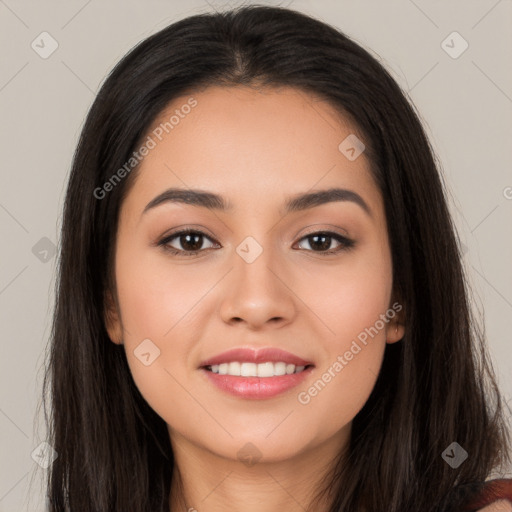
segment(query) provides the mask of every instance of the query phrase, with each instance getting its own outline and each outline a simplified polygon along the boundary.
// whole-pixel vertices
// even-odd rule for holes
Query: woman
[[[69,510],[121,511],[232,510],[443,512],[479,509],[506,496],[507,479],[484,482],[510,463],[510,440],[503,407],[482,336],[471,316],[459,246],[432,151],[417,115],[389,74],[370,54],[332,27],[289,9],[251,6],[219,14],[198,15],[179,21],[142,42],[121,60],[104,83],[88,115],[76,153],[65,202],[59,278],[47,386],[51,383],[51,441],[58,454],[48,474],[50,512]]]

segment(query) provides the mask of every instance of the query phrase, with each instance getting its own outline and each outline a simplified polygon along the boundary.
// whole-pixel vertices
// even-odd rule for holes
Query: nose
[[[224,284],[223,295],[220,312],[223,321],[230,324],[244,323],[250,330],[257,330],[268,326],[281,327],[292,322],[297,310],[296,298],[293,292],[293,278],[290,272],[283,270],[284,265],[277,260],[270,250],[264,249],[258,257],[253,261],[245,259],[235,251],[233,257],[233,268]]]

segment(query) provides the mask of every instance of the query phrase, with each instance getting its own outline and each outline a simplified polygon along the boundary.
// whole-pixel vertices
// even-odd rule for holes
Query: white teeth
[[[267,363],[258,364],[257,367],[257,376],[260,377],[270,377],[274,376],[274,364],[271,362],[265,362]]]
[[[241,364],[241,376],[248,377],[253,376],[257,376],[257,365],[254,363],[251,363],[245,362]]]
[[[278,376],[285,375],[286,373],[286,363],[282,362],[276,362],[278,363],[274,363],[274,374]]]
[[[305,368],[305,366],[297,366],[283,362],[267,362],[258,364],[247,362],[236,362],[224,363],[217,365],[213,365],[210,367],[212,372],[222,375],[227,375],[249,377],[270,377],[302,372]]]
[[[229,363],[229,368],[227,373],[231,374],[229,375],[240,376],[241,374],[241,363],[237,362],[233,362]]]

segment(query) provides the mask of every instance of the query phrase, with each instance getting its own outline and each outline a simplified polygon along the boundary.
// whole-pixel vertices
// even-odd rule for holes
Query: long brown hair
[[[221,13],[196,15],[176,22],[141,42],[116,65],[101,88],[89,112],[74,157],[64,207],[55,311],[43,394],[51,399],[48,429],[52,446],[59,453],[48,472],[49,512],[78,511],[167,512],[174,459],[165,422],[150,408],[134,384],[122,345],[110,342],[104,325],[105,291],[113,288],[113,252],[120,205],[136,175],[136,167],[101,199],[96,192],[126,163],[156,117],[174,97],[212,85],[246,85],[291,86],[326,100],[359,128],[364,138],[373,176],[383,195],[392,253],[394,289],[405,308],[407,333],[401,342],[386,346],[382,369],[369,400],[354,419],[348,457],[340,460],[319,494],[328,493],[333,504],[328,511],[445,512],[456,510],[467,489],[473,490],[493,472],[510,462],[510,439],[503,407],[482,333],[472,313],[458,238],[450,217],[438,164],[414,107],[384,67],[364,49],[332,26],[286,8],[253,5]],[[455,441],[470,455],[457,469],[446,463],[441,454]]]

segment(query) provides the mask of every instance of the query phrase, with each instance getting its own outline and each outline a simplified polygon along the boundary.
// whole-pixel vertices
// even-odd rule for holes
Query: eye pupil
[[[321,234],[315,234],[310,237],[311,239],[315,241],[312,245],[321,250],[328,250],[331,244],[331,238],[332,237]],[[323,241],[319,246],[317,243],[318,239],[322,239]]]
[[[180,236],[180,241],[183,248],[187,251],[195,251],[200,249],[202,244],[202,240],[198,241],[197,243],[197,239],[202,237],[202,235],[201,234],[193,233],[188,233]],[[196,242],[190,242],[191,237],[192,238],[196,238]],[[183,240],[186,240],[184,244]]]

